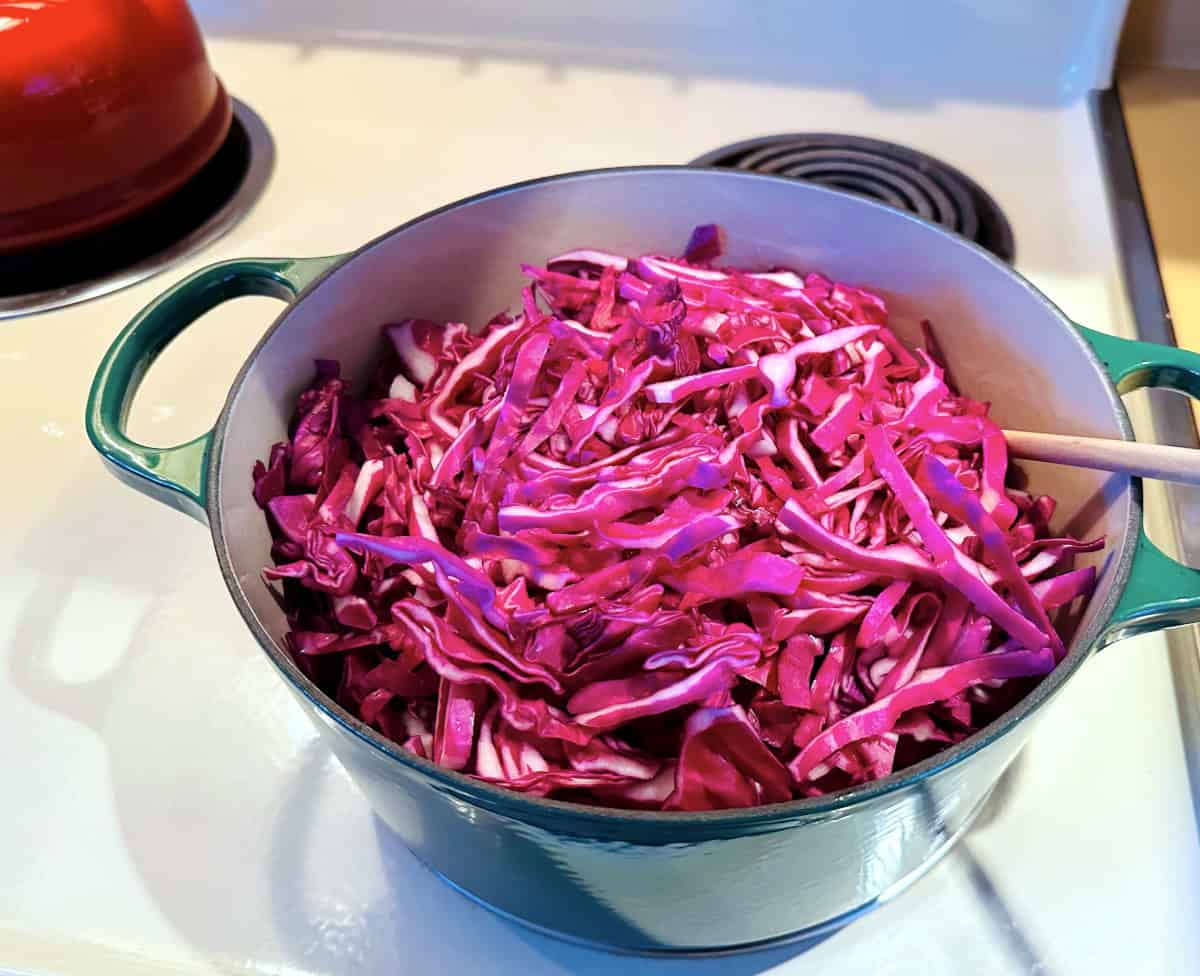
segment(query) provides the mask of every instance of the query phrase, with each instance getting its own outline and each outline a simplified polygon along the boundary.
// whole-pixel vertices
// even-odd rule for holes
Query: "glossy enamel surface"
[[[170,341],[201,315],[223,302],[246,295],[262,295],[291,300],[335,259],[295,259],[233,260],[202,268],[148,306],[126,326],[108,351],[96,375],[89,400],[87,426],[91,441],[118,477],[163,502],[203,520],[207,494],[206,482],[212,432],[205,433],[185,444],[167,448],[145,446],[127,437],[125,427],[133,397],[142,376]]]
[[[329,703],[298,674],[279,642],[286,623],[258,577],[270,544],[264,523],[247,490],[249,466],[284,432],[292,403],[318,357],[340,358],[348,376],[361,375],[378,340],[378,325],[402,314],[481,321],[509,303],[519,284],[518,264],[584,243],[620,251],[675,250],[697,219],[719,221],[729,230],[731,264],[808,266],[885,292],[901,335],[915,341],[921,314],[933,314],[958,383],[975,397],[993,401],[999,422],[1081,434],[1128,438],[1130,431],[1112,383],[1078,331],[1030,285],[983,253],[919,222],[872,204],[797,183],[724,173],[661,168],[594,172],[520,185],[438,211],[374,242],[325,274],[279,319],[239,374],[208,450],[207,500],[217,552],[231,593],[248,624],[318,725],[323,737],[385,821],[420,858],[455,884],[508,915],[579,940],[637,951],[693,951],[756,944],[807,932],[886,898],[937,855],[970,818],[1030,733],[1032,713],[1059,689],[1104,635],[1138,545],[1139,494],[1126,478],[1029,464],[1030,486],[1060,498],[1059,520],[1080,535],[1107,534],[1111,544],[1100,565],[1101,583],[1064,664],[1014,712],[964,744],[900,776],[834,798],[707,815],[630,814],[538,801],[482,785],[402,753]],[[1195,614],[1195,590],[1182,594],[1181,615]]]
[[[162,198],[195,174],[220,146],[231,120],[231,102],[208,64],[200,33],[185,0],[31,0],[0,2],[0,187],[0,254],[51,244],[112,223]]]

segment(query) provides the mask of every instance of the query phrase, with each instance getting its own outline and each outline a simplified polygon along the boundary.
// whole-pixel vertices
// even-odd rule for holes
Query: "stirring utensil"
[[[1014,457],[1116,472],[1182,484],[1200,485],[1200,449],[1134,442],[1114,439],[1024,431],[1003,430],[1010,452]]]

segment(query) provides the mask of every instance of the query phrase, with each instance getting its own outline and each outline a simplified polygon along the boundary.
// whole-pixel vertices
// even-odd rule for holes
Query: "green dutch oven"
[[[251,498],[250,468],[285,433],[292,406],[318,358],[340,358],[347,376],[367,376],[382,324],[404,316],[485,322],[521,288],[519,266],[584,244],[621,253],[676,250],[698,222],[717,222],[728,230],[731,265],[813,267],[839,279],[867,283],[888,298],[897,332],[915,344],[922,317],[931,317],[964,392],[993,404],[993,416],[1005,427],[1128,439],[1134,435],[1118,394],[1149,385],[1200,395],[1200,356],[1178,349],[1118,339],[1074,325],[1031,284],[984,251],[948,232],[876,203],[800,182],[735,172],[681,167],[646,167],[575,173],[501,188],[426,214],[346,255],[323,258],[236,260],[207,267],[176,285],[140,313],[112,344],[96,375],[87,411],[88,436],[115,473],[130,485],[209,524],[220,572],[251,633],[378,814],[428,866],[466,894],[505,916],[579,942],[637,952],[693,952],[754,947],[814,935],[894,896],[930,866],[963,833],[1033,729],[1033,719],[1097,648],[1122,636],[1200,620],[1200,574],[1165,557],[1142,532],[1141,489],[1136,479],[1079,469],[1026,464],[1031,487],[1059,499],[1058,520],[1080,536],[1106,535],[1109,547],[1095,557],[1100,581],[1061,665],[1015,708],[955,747],[882,780],[831,795],[754,809],[699,813],[606,810],[520,795],[435,766],[388,741],[325,697],[293,664],[283,642],[287,622],[260,579],[271,545],[264,517]],[[277,296],[287,304],[239,372],[213,429],[184,445],[161,449],[136,443],[125,434],[126,415],[141,378],[162,349],[200,314],[228,299],[248,294]]]

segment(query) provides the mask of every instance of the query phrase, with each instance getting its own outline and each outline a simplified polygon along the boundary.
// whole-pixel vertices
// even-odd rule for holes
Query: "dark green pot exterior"
[[[914,788],[870,799],[850,808],[766,814],[746,821],[716,821],[676,831],[648,818],[611,816],[598,823],[567,809],[558,816],[541,816],[503,802],[481,805],[477,798],[367,748],[338,722],[322,718],[322,736],[380,816],[418,858],[464,892],[489,907],[542,930],[593,946],[636,952],[709,952],[760,947],[796,938],[810,938],[892,897],[924,873],[972,821],[1004,768],[1018,752],[1025,736],[1013,736],[972,758],[929,777]]]
[[[1096,647],[1119,637],[1199,619],[1200,577],[1157,551],[1142,534],[1139,484],[1114,475],[1030,466],[1034,487],[1055,494],[1111,542],[1101,567],[1101,582],[1062,665],[1010,713],[955,748],[888,779],[836,795],[751,810],[677,814],[610,811],[525,797],[446,771],[399,749],[325,699],[294,666],[280,640],[286,625],[258,576],[270,543],[249,495],[250,463],[282,435],[295,395],[308,379],[313,358],[341,358],[348,376],[362,375],[383,322],[404,315],[483,321],[515,295],[517,266],[581,244],[621,250],[674,250],[694,223],[718,221],[730,232],[730,264],[795,264],[878,286],[889,299],[903,335],[909,309],[943,309],[955,328],[939,334],[965,390],[994,404],[1008,426],[1133,438],[1117,392],[1152,384],[1200,394],[1200,357],[1176,349],[1129,342],[1075,327],[1027,282],[983,251],[939,229],[876,204],[793,181],[687,167],[646,167],[566,175],[497,190],[426,215],[342,258],[225,261],[183,280],[140,314],[113,344],[95,378],[86,418],[89,436],[112,469],[131,485],[210,523],[221,572],[246,622],[328,744],[381,817],[426,864],[478,901],[521,922],[577,941],[635,952],[696,952],[744,948],[814,934],[896,894],[934,862],[968,825],[1030,733],[1033,719]],[[164,449],[135,444],[123,433],[126,414],[141,377],[168,342],[204,310],[242,294],[270,294],[291,302],[242,368],[214,430],[185,445]]]

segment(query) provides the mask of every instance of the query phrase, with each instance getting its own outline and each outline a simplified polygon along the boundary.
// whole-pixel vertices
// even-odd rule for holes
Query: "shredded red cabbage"
[[[1096,573],[1073,567],[1074,554],[1104,545],[1050,536],[1053,501],[1008,487],[1006,443],[984,405],[951,391],[927,329],[929,352],[907,349],[888,328],[884,301],[865,290],[784,269],[756,272],[717,267],[722,234],[698,227],[683,259],[577,250],[533,268],[518,312],[496,316],[478,335],[465,324],[409,320],[385,327],[389,347],[364,397],[351,395],[334,362],[318,362],[314,383],[299,397],[290,433],[254,470],[254,496],[267,513],[274,542],[267,580],[277,581],[291,627],[289,647],[301,669],[343,707],[418,756],[516,790],[607,806],[678,810],[741,807],[820,795],[888,775],[968,736],[1016,702],[1066,654],[1057,629],[1091,591]]]

